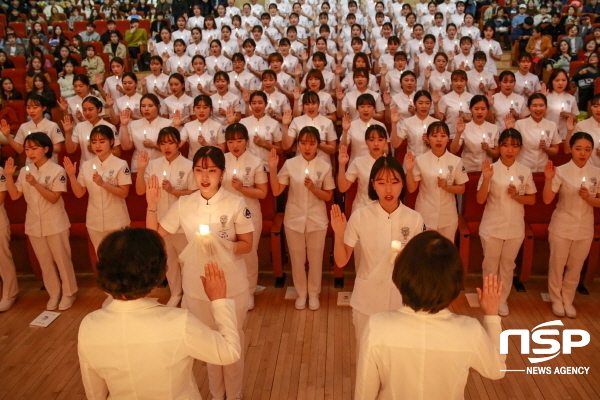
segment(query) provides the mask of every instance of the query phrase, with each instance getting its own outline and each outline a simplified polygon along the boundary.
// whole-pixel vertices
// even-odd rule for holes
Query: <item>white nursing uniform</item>
[[[337,135],[332,120],[320,114],[313,118],[307,115],[304,115],[294,118],[288,129],[288,136],[295,138],[297,141],[301,129],[306,126],[313,126],[319,131],[321,140],[322,142],[337,141]],[[317,150],[317,156],[330,164],[331,160],[330,155],[321,150]],[[297,150],[297,156],[300,152],[299,148]]]
[[[259,146],[254,143],[254,137],[257,136],[269,143],[273,144],[282,141],[282,128],[278,121],[266,115],[259,120],[254,116],[247,117],[239,121],[248,129],[249,139],[247,149],[250,153],[259,158],[268,172],[268,162],[270,155],[270,150]]]
[[[369,150],[365,138],[366,130],[372,125],[378,125],[383,127],[386,132],[388,132],[384,124],[372,118],[368,122],[364,122],[360,117],[359,119],[352,121],[346,137],[347,138],[346,146],[351,145],[350,159],[349,161],[351,162],[358,157],[369,155]]]
[[[444,121],[448,126],[450,133],[450,138],[454,138],[456,131],[456,124],[459,118],[459,111],[463,111],[465,113],[470,113],[469,107],[471,99],[474,96],[466,90],[460,95],[453,91],[443,96],[438,103],[438,109],[440,113],[445,115],[445,119]]]
[[[27,136],[31,133],[40,132],[45,133],[50,139],[53,144],[54,145],[65,142],[64,134],[56,123],[43,117],[39,124],[36,125],[33,120],[21,124],[15,137],[14,138],[15,142],[23,145]],[[51,160],[55,163],[57,163],[58,157],[58,153],[54,150]],[[31,160],[27,157],[26,164],[31,164]]]
[[[533,172],[543,172],[549,156],[540,148],[540,140],[545,139],[547,144],[556,145],[562,142],[561,138],[558,134],[556,124],[544,118],[538,123],[534,121],[531,117],[525,119],[519,120],[515,123],[515,129],[521,133],[523,141],[523,145],[517,158],[517,161],[532,169]]]
[[[153,148],[146,148],[143,143],[145,139],[150,140],[156,144],[160,130],[163,128],[171,126],[171,120],[159,116],[150,122],[145,118],[131,121],[128,128],[130,138],[135,148],[132,158],[131,167],[131,172],[137,172],[137,161],[140,151],[147,151],[150,159],[155,159],[162,156],[160,150]]]
[[[10,232],[10,224],[3,202],[0,206],[0,277],[2,281],[2,299],[10,299],[18,295],[18,288],[15,265],[13,259],[9,246],[11,237]],[[4,192],[7,198],[7,191],[6,178],[4,174],[4,169],[0,166],[0,193]]]
[[[498,141],[499,135],[497,125],[484,121],[483,124],[479,125],[472,121],[465,125],[465,129],[461,136],[459,142],[462,147],[461,157],[467,172],[472,172],[481,171],[484,160],[489,159],[491,162],[491,158],[487,155],[486,151],[482,149],[482,142],[488,143],[489,148],[494,148],[498,146]]]
[[[93,128],[97,126],[104,125],[109,127],[114,132],[114,143],[113,147],[120,146],[120,136],[114,125],[101,118],[96,125],[92,125],[88,120],[79,123],[74,127],[72,135],[72,141],[80,146],[81,154],[80,164],[96,156],[88,150],[88,145],[91,144],[91,140],[90,135]]]
[[[406,119],[403,119],[398,122],[397,127],[398,136],[407,142],[407,150],[412,151],[415,156],[419,156],[425,153],[429,150],[429,147],[422,135],[426,135],[429,125],[439,120],[428,115],[425,120],[421,120],[416,114]]]

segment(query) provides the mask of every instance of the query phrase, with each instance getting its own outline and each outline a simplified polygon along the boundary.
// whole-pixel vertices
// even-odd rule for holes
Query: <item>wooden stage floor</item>
[[[268,288],[256,298],[256,308],[248,314],[246,321],[246,367],[244,379],[244,399],[299,400],[327,399],[352,400],[355,380],[356,350],[350,307],[337,306],[337,292],[351,290],[353,278],[347,275],[345,289],[333,289],[331,275],[324,274],[320,311],[295,311],[293,300],[284,300],[285,289],[274,289],[271,275],[261,274],[259,283]],[[43,310],[48,299],[46,292],[39,290],[40,282],[32,279],[21,279],[21,297],[10,311],[0,315],[0,400],[65,399],[85,399],[78,363],[76,344],[79,323],[86,314],[99,308],[106,296],[95,286],[92,275],[79,275],[80,292],[73,308],[65,312],[48,328],[29,328],[28,324]],[[532,366],[518,350],[517,337],[512,337],[507,361],[509,369],[523,369],[528,366],[572,367],[581,366],[590,367],[589,375],[528,375],[524,372],[509,372],[501,381],[489,381],[472,370],[465,393],[465,399],[600,399],[600,284],[598,280],[588,287],[592,295],[576,297],[577,319],[562,319],[566,329],[586,329],[591,334],[591,343],[582,349],[575,348],[570,355],[562,354],[548,362]],[[503,319],[503,329],[530,329],[541,323],[554,320],[549,303],[542,301],[541,292],[547,292],[545,279],[535,278],[527,282],[527,293],[512,292],[509,300],[510,316]],[[455,312],[482,319],[481,309],[469,307],[463,292],[451,308]],[[205,363],[197,362],[194,369],[203,398],[209,400]],[[465,292],[474,292],[480,278],[468,276]],[[168,298],[168,289],[157,289],[153,295],[165,302]],[[292,283],[289,273],[286,286]]]

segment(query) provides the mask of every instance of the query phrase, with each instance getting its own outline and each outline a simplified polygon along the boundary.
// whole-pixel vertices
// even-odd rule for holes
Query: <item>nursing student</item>
[[[226,141],[229,152],[225,153],[225,160],[226,166],[223,184],[224,189],[244,199],[251,213],[254,227],[252,247],[251,251],[243,256],[246,264],[248,281],[248,310],[253,310],[257,285],[259,266],[259,261],[257,252],[262,230],[262,214],[259,200],[266,198],[268,191],[268,177],[263,160],[250,151],[251,141],[247,125],[240,123],[235,123],[228,126],[225,132]]]
[[[373,118],[376,106],[376,102],[373,96],[367,93],[359,96],[356,101],[356,108],[360,117],[352,121],[348,114],[344,115],[342,122],[342,127],[343,131],[340,140],[340,144],[347,146],[351,146],[350,150],[350,162],[357,158],[368,154],[368,149],[365,142],[365,132],[370,126],[375,125],[381,126],[385,130],[385,125]]]
[[[289,185],[289,191],[284,219],[284,225],[291,263],[294,286],[298,295],[294,306],[299,310],[305,309],[308,296],[309,307],[312,311],[320,308],[319,296],[321,289],[322,267],[323,255],[328,223],[326,203],[331,200],[335,186],[331,164],[317,155],[322,139],[318,129],[313,126],[305,126],[298,132],[298,155],[286,161],[279,173],[277,173],[279,158],[275,149],[272,149],[269,160],[271,188],[274,196],[279,196]],[[291,118],[291,112],[286,112],[287,118]],[[306,269],[307,258],[309,266],[307,276]]]
[[[540,93],[533,93],[527,100],[527,105],[531,115],[525,119],[521,119],[515,122],[509,117],[506,124],[507,128],[514,128],[521,133],[523,140],[523,145],[518,157],[517,161],[532,169],[532,172],[543,172],[549,157],[558,154],[558,146],[562,141],[555,123],[544,118],[547,108],[547,101],[546,96]]]
[[[334,247],[334,255],[337,266],[343,267],[347,264],[355,248],[360,244],[360,250],[356,258],[356,266],[357,274],[351,302],[356,341],[359,343],[370,315],[382,311],[389,311],[399,308],[402,304],[401,296],[391,279],[391,273],[383,283],[373,277],[380,275],[376,268],[384,268],[392,262],[385,264],[385,258],[389,260],[392,241],[399,241],[404,247],[412,237],[424,230],[423,217],[417,212],[403,205],[401,200],[406,193],[406,177],[401,165],[392,155],[378,158],[369,172],[368,195],[371,203],[354,211],[348,221],[338,205],[333,205],[331,211],[331,223],[335,234]]]
[[[140,101],[143,96],[136,91],[138,79],[137,80],[137,75],[131,72],[125,72],[122,78],[123,95],[114,99],[110,93],[106,93],[106,99],[107,109],[112,123],[116,125],[119,121],[121,113],[127,109],[132,110],[131,117],[134,121],[142,118],[140,110]]]
[[[253,225],[252,216],[243,198],[230,193],[221,186],[225,171],[225,156],[219,148],[212,146],[206,146],[197,151],[193,160],[193,175],[199,190],[189,195],[180,197],[169,209],[166,215],[159,222],[157,212],[162,192],[158,177],[154,175],[148,181],[146,192],[148,207],[146,222],[147,228],[157,231],[163,238],[182,229],[188,241],[197,240],[197,233],[200,225],[208,225],[211,232],[223,239],[231,242],[231,256],[234,261],[235,270],[224,272],[227,283],[227,298],[234,300],[237,323],[241,346],[243,350],[244,333],[242,329],[248,306],[248,284],[246,267],[243,255],[251,252],[253,237]],[[183,290],[182,308],[186,308],[202,322],[212,328],[216,329],[216,323],[211,310],[211,303],[198,278],[201,274],[200,265],[184,265],[182,278]],[[227,398],[239,400],[242,396],[242,388],[244,361],[243,355],[237,362],[224,366],[207,364],[209,388],[213,398],[220,399]]]
[[[15,265],[9,245],[11,237],[10,234],[10,223],[8,219],[4,205],[6,199],[7,189],[6,179],[4,169],[0,166],[0,278],[2,281],[2,290],[0,300],[0,312],[8,311],[16,301],[18,293],[18,286]]]
[[[573,118],[567,121],[568,134],[564,143],[565,145],[565,153],[569,154],[571,151],[569,143],[570,143],[570,137],[577,132],[585,132],[591,135],[595,144],[598,144],[598,146],[595,145],[591,156],[589,162],[596,167],[600,167],[600,92],[592,98],[590,105],[591,115],[588,119],[575,123]]]
[[[218,147],[224,152],[226,148],[225,141],[224,128],[220,122],[215,119],[211,118],[213,111],[213,101],[211,97],[203,94],[196,97],[193,102],[193,109],[196,119],[185,123],[181,131],[181,141],[189,144],[188,159],[192,160],[197,151],[202,147],[207,146],[214,146]]]
[[[558,317],[566,316],[570,318],[576,318],[576,310],[573,305],[577,287],[584,262],[589,252],[594,233],[594,207],[600,207],[600,200],[597,196],[600,177],[600,168],[594,166],[590,161],[595,145],[593,138],[588,133],[578,132],[570,136],[569,143],[572,159],[566,164],[556,167],[548,160],[544,171],[545,181],[543,192],[543,203],[550,204],[558,193],[559,199],[548,229],[549,233],[550,254],[548,278],[549,295],[552,302],[552,312]]]
[[[90,138],[91,132],[96,126],[105,125],[114,131],[114,144],[110,151],[118,158],[121,153],[121,149],[119,136],[115,126],[101,117],[103,110],[103,104],[99,99],[93,96],[87,96],[84,100],[81,106],[82,113],[85,120],[74,125],[72,117],[66,114],[62,122],[65,133],[65,146],[68,154],[75,153],[80,146],[81,148],[81,155],[80,164],[94,157],[94,153],[91,150],[91,143]]]
[[[450,134],[450,138],[454,138],[456,131],[456,124],[461,117],[465,122],[469,122],[471,118],[468,107],[473,94],[466,91],[468,79],[466,72],[462,70],[455,70],[451,75],[452,92],[441,96],[439,92],[433,92],[434,117],[445,122],[448,126]]]
[[[53,146],[53,152],[50,153],[53,162],[56,163],[58,159],[58,154],[65,139],[61,130],[55,122],[51,121],[44,117],[46,110],[46,99],[37,93],[29,97],[26,102],[26,111],[30,121],[21,124],[17,133],[14,138],[10,134],[10,125],[2,123],[1,127],[2,131],[8,142],[15,151],[20,154],[24,152],[24,144],[28,135],[34,132],[41,132],[47,135],[50,139]],[[26,162],[31,163],[32,161],[28,158]]]
[[[65,116],[68,113],[73,119],[74,123],[78,123],[84,120],[81,109],[83,100],[89,96],[96,96],[90,86],[90,81],[87,75],[81,74],[76,74],[73,79],[73,90],[75,91],[75,95],[67,98],[60,98],[58,103]]]
[[[485,120],[490,111],[488,99],[485,95],[475,95],[470,102],[469,107],[472,117],[472,121],[465,124],[460,118],[457,124],[457,132],[450,146],[450,150],[453,154],[457,154],[462,147],[461,157],[465,168],[467,172],[472,172],[481,171],[481,166],[484,160],[488,160],[497,159],[499,155],[498,142],[498,126]]]
[[[140,103],[140,111],[143,118],[136,120],[132,120],[132,111],[128,108],[123,111],[120,116],[120,137],[123,150],[127,151],[133,148],[134,152],[132,157],[131,172],[137,172],[137,160],[141,151],[148,151],[151,160],[162,156],[156,141],[159,133],[162,128],[173,125],[177,128],[179,128],[181,121],[180,115],[176,114],[172,120],[159,116],[160,108],[160,102],[157,96],[150,93],[142,96]]]
[[[41,268],[44,285],[50,298],[46,306],[46,310],[68,310],[73,304],[78,290],[71,257],[71,249],[69,239],[69,230],[70,224],[61,194],[67,190],[67,181],[64,169],[52,161],[53,144],[49,136],[42,132],[33,132],[24,138],[23,147],[26,154],[31,163],[21,169],[15,183],[13,176],[17,168],[12,157],[7,160],[4,168],[7,190],[12,200],[17,200],[23,196],[27,204],[27,210],[25,222],[25,233],[30,241]]]
[[[160,179],[161,189],[161,196],[157,206],[158,219],[162,219],[173,204],[182,196],[190,195],[198,189],[192,173],[192,161],[184,157],[179,151],[181,140],[179,131],[173,127],[161,128],[157,139],[157,143],[163,156],[150,161],[148,151],[140,151],[138,158],[138,178],[136,182],[136,193],[143,196],[146,192],[146,186],[151,177],[155,175]],[[183,230],[179,228],[178,232],[164,238],[167,255],[167,271],[166,275],[170,291],[170,298],[166,304],[171,307],[177,307],[182,299],[182,266],[179,260],[179,255],[188,244]]]
[[[338,190],[342,193],[347,192],[355,181],[357,184],[357,189],[356,196],[352,205],[352,212],[360,208],[373,202],[368,196],[369,178],[372,167],[379,158],[386,155],[388,148],[388,137],[385,128],[379,125],[372,125],[365,129],[364,140],[369,153],[362,156],[356,157],[351,162],[347,151],[347,147],[343,145],[339,147],[338,164],[339,165],[337,179]],[[347,170],[346,165],[349,165]]]
[[[438,120],[430,116],[430,111],[432,102],[432,98],[429,92],[425,91],[417,91],[414,96],[414,103],[411,99],[411,107],[415,110],[415,114],[405,118],[403,113],[396,107],[392,107],[390,116],[391,126],[391,141],[392,147],[396,149],[400,147],[403,141],[407,140],[407,149],[417,156],[421,155],[428,151],[429,147],[427,140],[427,130],[430,125]]]
[[[530,168],[518,162],[517,158],[523,145],[522,135],[516,129],[506,129],[501,134],[498,140],[500,159],[493,164],[489,159],[485,159],[482,164],[482,174],[478,183],[477,200],[479,204],[486,204],[479,229],[479,233],[483,247],[484,259],[482,264],[483,276],[497,275],[504,284],[501,293],[498,312],[500,316],[506,316],[510,313],[507,300],[511,290],[515,261],[525,236],[524,205],[534,205],[536,189]]]
[[[442,122],[434,122],[428,127],[427,138],[431,149],[416,158],[412,152],[407,153],[404,164],[406,170],[407,190],[412,193],[420,187],[416,201],[415,210],[421,214],[428,229],[436,230],[453,242],[458,224],[458,216],[455,195],[464,193],[466,183],[469,179],[461,159],[446,150],[450,135],[448,126]]]

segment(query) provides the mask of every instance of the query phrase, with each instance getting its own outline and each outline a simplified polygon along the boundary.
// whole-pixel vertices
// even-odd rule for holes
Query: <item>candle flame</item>
[[[26,166],[26,171],[30,171],[30,170],[29,166]]]
[[[440,167],[439,172],[440,175],[443,174],[443,171]]]
[[[396,251],[400,251],[402,248],[402,243],[400,241],[394,240],[391,243],[391,248]]]
[[[96,170],[97,168],[95,164],[93,164],[93,170]]]
[[[209,234],[210,233],[210,229],[208,225],[199,225],[199,232],[201,236],[205,236]]]
[[[308,175],[309,173],[308,167],[306,170],[305,168],[305,174]]]
[[[511,176],[510,179],[511,184],[514,180],[514,176]]]
[[[233,175],[237,175],[237,169],[234,169],[233,174]]]
[[[584,176],[582,179],[582,183],[585,183],[586,182],[586,178]]]
[[[163,170],[163,176],[166,177],[167,175],[166,169],[164,172]]]

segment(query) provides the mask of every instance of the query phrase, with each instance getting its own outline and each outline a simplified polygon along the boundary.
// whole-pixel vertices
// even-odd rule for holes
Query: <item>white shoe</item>
[[[177,307],[181,301],[182,297],[182,295],[174,295],[176,296],[171,296],[169,300],[166,305],[170,307]]]
[[[58,310],[63,311],[69,309],[73,304],[76,298],[76,295],[68,296],[64,295],[61,300],[58,306]]]
[[[0,302],[0,312],[4,312],[9,310],[12,307],[16,300],[16,297],[11,297],[13,298],[1,299]]]
[[[295,308],[299,310],[301,310],[305,309],[306,305],[307,298],[305,297],[298,297],[295,302]]]
[[[501,303],[499,306],[498,313],[500,316],[505,317],[509,315],[509,308],[507,303]]]
[[[318,297],[310,297],[309,300],[309,309],[313,311],[318,310],[320,307],[320,302]]]
[[[257,295],[263,292],[264,290],[265,292],[266,287],[259,285],[257,285],[255,290],[254,295]]]
[[[576,309],[574,308],[572,304],[564,304],[564,308],[566,316],[573,319],[576,318],[577,312],[576,314]]]
[[[56,310],[60,301],[60,298],[56,297],[58,298],[50,298],[50,300],[48,301],[46,309],[50,311],[52,311]]]
[[[253,310],[255,306],[254,295],[250,295],[248,299],[248,311],[249,311]]]
[[[565,316],[565,309],[561,303],[552,303],[552,311],[555,316],[561,318]]]
[[[100,307],[104,308],[106,307],[114,300],[112,296],[111,295],[107,295],[107,297],[102,304],[102,306]]]
[[[137,64],[138,63],[134,64],[133,69],[134,72],[139,72],[139,68]]]

